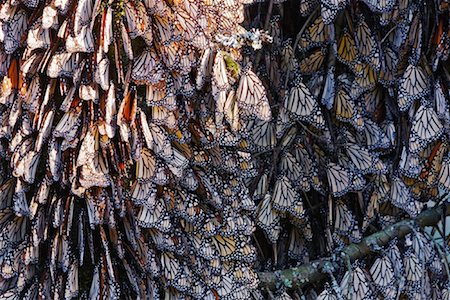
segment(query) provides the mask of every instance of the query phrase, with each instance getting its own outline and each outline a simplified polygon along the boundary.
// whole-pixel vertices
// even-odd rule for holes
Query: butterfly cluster
[[[337,254],[341,248],[402,219],[417,216],[425,207],[439,201],[450,189],[448,76],[449,20],[447,1],[386,0],[378,1],[319,0],[261,2],[249,5],[251,0],[4,0],[0,9],[0,298],[11,299],[61,298],[118,299],[246,299],[264,297],[258,286],[257,271],[291,267],[325,255]],[[377,251],[376,255],[337,271],[326,286],[310,285],[304,292],[307,297],[325,299],[426,298],[449,298],[445,260],[446,247],[434,244],[427,234],[415,228],[413,233]],[[296,291],[279,290],[275,297],[290,299]],[[444,225],[431,233],[435,236],[447,237]]]
[[[449,191],[449,91],[448,52],[449,14],[447,1],[412,1],[398,0],[386,1],[309,0],[272,2],[273,7],[265,25],[273,41],[263,47],[259,55],[250,55],[271,103],[272,120],[255,122],[247,144],[260,174],[249,182],[250,192],[258,207],[255,221],[258,227],[255,237],[263,250],[258,259],[258,269],[269,270],[288,268],[326,256],[338,255],[342,248],[405,218],[414,218],[423,210],[440,202]],[[448,276],[445,272],[447,246],[435,245],[427,234],[419,231],[378,252],[375,256],[342,268],[324,289],[324,285],[308,286],[301,292],[308,299],[416,299],[423,298],[440,299],[448,297]],[[264,20],[256,9],[249,12],[248,26],[264,26]],[[301,297],[299,291],[281,291],[277,298],[286,299]],[[439,238],[448,238],[448,233],[442,226],[433,230]],[[270,7],[270,3],[260,4],[261,12]]]
[[[248,62],[242,61],[241,48],[245,46],[258,48],[270,39],[264,32],[246,30],[240,24],[244,19],[244,1],[178,0],[174,1],[102,0],[6,1],[0,4],[0,157],[0,299],[75,298],[104,299],[247,299],[258,283],[252,264],[257,255],[250,238],[255,228],[252,214],[256,208],[246,186],[246,179],[256,174],[250,154],[236,149],[240,141],[233,133],[241,119],[271,119],[271,112],[263,86]]]

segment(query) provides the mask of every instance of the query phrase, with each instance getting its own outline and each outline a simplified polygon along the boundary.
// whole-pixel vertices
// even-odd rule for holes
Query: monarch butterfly
[[[81,124],[81,118],[82,107],[73,102],[72,107],[69,111],[65,113],[56,126],[52,134],[56,137],[62,137],[70,143],[76,140],[76,134]]]
[[[109,89],[110,82],[109,81],[109,69],[110,63],[108,58],[107,57],[103,57],[98,63],[95,69],[94,74],[94,80],[104,91],[108,91]]]
[[[289,179],[285,176],[282,176],[276,180],[272,198],[272,204],[274,208],[282,212],[287,210],[298,200],[299,196],[293,187]]]
[[[217,291],[213,289],[213,292],[215,299],[227,299],[228,296],[230,296],[229,299],[242,299],[240,298],[233,298],[231,295],[236,286],[236,284],[232,277],[227,274],[220,277],[220,283],[217,287]],[[241,291],[237,290],[234,292],[238,293]]]
[[[13,201],[13,207],[15,215],[20,217],[24,216],[28,216],[29,217],[31,213],[30,208],[27,204],[27,201],[25,193],[26,191],[26,186],[24,181],[20,180],[18,180],[16,184],[14,194],[12,199]]]
[[[346,145],[345,149],[349,158],[359,171],[360,171],[364,174],[374,172],[376,170],[380,171],[384,171],[385,167],[379,158],[373,155],[366,149],[356,144],[350,143]],[[380,165],[377,167],[378,163]]]
[[[312,75],[308,82],[307,81],[307,85],[310,90],[312,94],[315,98],[319,98],[320,95],[322,91],[322,86],[324,78],[324,74],[322,72],[318,72],[318,73]]]
[[[223,115],[225,115],[225,118],[228,123],[233,131],[238,131],[240,128],[240,114],[239,107],[236,100],[237,100],[236,95],[234,90],[230,90],[227,96],[225,91],[220,91],[216,100],[216,123],[221,124],[223,119]]]
[[[341,86],[340,88],[339,86],[337,93],[335,94],[334,105],[335,112],[336,116],[337,119],[343,122],[347,122],[349,123],[353,121],[352,118],[356,115],[356,111],[354,102],[353,100],[344,88]]]
[[[145,203],[141,206],[137,215],[137,221],[141,227],[146,228],[156,228],[164,233],[168,233],[172,228],[171,220],[166,208],[162,199],[158,199],[153,203]]]
[[[412,249],[417,256],[421,263],[426,264],[430,264],[435,256],[436,256],[436,252],[433,247],[432,242],[428,240],[424,234],[418,231],[408,235],[405,239],[406,244],[411,246]]]
[[[369,201],[366,206],[365,211],[363,222],[361,226],[361,231],[364,232],[372,222],[378,214],[380,209],[379,208],[379,202],[381,202],[384,198],[382,192],[379,192],[379,185],[377,184],[374,189],[370,196]]]
[[[188,159],[179,151],[177,149],[173,148],[173,155],[170,160],[167,160],[167,165],[174,175],[178,177],[182,177],[181,176],[188,165],[189,163]]]
[[[200,204],[197,198],[194,194],[190,194],[184,193],[181,189],[177,193],[179,197],[175,204],[175,208],[177,213],[183,218],[195,225],[199,224],[203,221],[205,217],[205,213],[203,208]]]
[[[79,291],[78,282],[78,263],[76,259],[74,259],[74,260],[70,265],[68,272],[67,282],[65,290],[64,297],[69,298],[75,297],[77,296]]]
[[[414,199],[411,194],[411,190],[406,185],[399,177],[395,176],[391,179],[391,191],[390,195],[391,203],[397,207],[401,208],[413,217],[417,216],[420,212],[423,206],[423,204]]]
[[[4,49],[7,54],[11,54],[17,50],[20,47],[23,34],[25,33],[28,27],[27,20],[27,13],[23,10],[17,10],[14,15],[5,25],[6,33],[3,41]]]
[[[90,25],[91,22],[93,18],[97,13],[97,11],[93,9],[98,9],[98,7],[93,5],[92,1],[84,0],[82,0],[77,3],[76,9],[75,7],[75,18],[74,23],[73,25],[75,34],[78,34],[81,30],[83,26]]]
[[[212,84],[213,82],[212,88],[213,94],[217,94],[222,91],[226,91],[228,90],[230,86],[228,78],[227,69],[224,57],[224,54],[220,51],[218,51],[215,56],[214,61],[212,68]]]
[[[438,116],[444,123],[450,121],[450,113],[449,106],[447,102],[447,97],[445,96],[444,89],[442,82],[438,79],[435,83],[434,88],[434,107]]]
[[[147,105],[152,107],[159,106],[163,107],[170,111],[175,110],[176,106],[175,92],[173,80],[171,76],[168,76],[165,81],[163,80],[159,82],[155,85],[146,85],[146,99]]]
[[[287,152],[281,157],[280,164],[280,173],[285,175],[294,183],[296,182],[303,177],[303,172],[301,168],[301,166],[296,160],[295,156],[288,152]]]
[[[401,154],[399,168],[401,173],[406,176],[412,178],[417,178],[420,174],[421,170],[425,168],[424,162],[423,161],[419,155],[411,153],[404,147]]]
[[[6,54],[4,50],[0,50],[0,75],[5,76],[8,72],[8,68],[10,65],[11,55]],[[25,73],[23,70],[24,70],[24,64],[23,62],[21,67],[20,65],[20,69]],[[23,59],[26,61],[28,60]]]
[[[0,193],[1,191],[0,198],[0,210],[7,209],[5,208],[11,207],[12,204],[13,194],[15,187],[15,182],[17,182],[13,179],[6,180],[8,181],[3,182],[1,186],[0,187]],[[0,228],[3,221],[3,215],[1,215],[0,218]]]
[[[55,1],[55,6],[53,7],[50,5],[45,6],[42,13],[42,25],[43,29],[48,29],[56,25],[58,25],[58,13],[57,9],[62,11],[62,14],[66,14],[64,13],[67,12],[69,1]]]
[[[398,63],[398,55],[391,47],[387,46],[383,48],[383,57],[381,60],[381,66],[379,76],[379,81],[385,86],[389,86],[395,83],[395,76]]]
[[[39,152],[28,149],[28,152],[22,154],[20,161],[15,163],[15,168],[13,172],[13,176],[20,177],[26,182],[31,184],[34,183],[36,173],[39,162],[40,156],[41,156]],[[17,152],[13,154],[12,160],[14,161],[20,156],[14,156]],[[22,147],[19,151],[24,149]]]
[[[289,242],[288,255],[290,258],[300,262],[306,262],[309,256],[307,247],[306,246],[306,240],[305,236],[301,233],[300,229],[294,227],[291,231],[289,237]]]
[[[153,242],[158,250],[163,251],[167,251],[175,253],[180,250],[179,247],[180,247],[177,243],[179,242],[177,242],[180,237],[178,232],[177,232],[170,234],[163,233],[160,231],[156,229],[151,228],[147,230],[147,231]]]
[[[377,258],[370,269],[370,274],[373,279],[375,284],[383,290],[390,287],[395,281],[395,275],[393,266],[391,261],[388,256],[384,255]]]
[[[271,122],[264,121],[258,120],[252,120],[246,124],[242,131],[246,131],[250,133],[251,141],[257,149],[265,150],[266,149],[272,149],[276,144],[276,140],[275,125]]]
[[[165,278],[170,281],[174,280],[179,276],[182,271],[182,266],[181,266],[179,261],[172,253],[168,252],[163,252],[161,255],[161,265]]]
[[[416,282],[421,280],[424,272],[424,269],[422,264],[416,254],[411,250],[407,250],[404,254],[404,258],[405,274],[407,280],[410,281]]]
[[[371,275],[378,289],[381,293],[386,299],[395,299],[397,292],[398,287],[395,284],[396,280],[395,277],[397,273],[395,273],[393,265],[390,259],[385,254],[381,257],[377,258],[377,259],[372,266],[370,270]]]
[[[177,29],[181,29],[183,38],[190,44],[199,49],[206,48],[208,45],[208,39],[205,35],[203,29],[197,22],[197,19],[195,19],[189,14],[181,9],[177,9],[175,16],[178,22],[178,26],[174,27]]]
[[[279,15],[273,15],[270,20],[269,23],[268,33],[273,39],[273,44],[278,46],[277,47],[281,46],[282,41],[281,24],[281,16]]]
[[[349,236],[354,229],[357,224],[355,218],[352,213],[348,208],[342,201],[338,201],[335,206],[334,219],[334,226],[335,232],[341,235],[348,236]]]
[[[133,64],[133,67],[131,75],[132,79],[138,84],[157,85],[161,80],[165,79],[165,73],[163,65],[161,61],[154,48],[147,48],[137,57]]]
[[[323,93],[321,98],[321,102],[329,111],[333,107],[335,95],[335,90],[336,86],[335,79],[335,68],[336,67],[332,66],[328,69],[327,73],[324,87],[323,88]]]
[[[225,258],[229,257],[235,253],[237,249],[237,241],[232,237],[223,237],[219,235],[216,235],[211,237],[211,239],[213,244],[216,248],[219,253],[220,256]]]
[[[305,180],[309,181],[313,188],[320,192],[322,191],[323,187],[318,175],[318,167],[316,162],[309,154],[303,145],[298,144],[295,150],[295,156],[297,161],[301,164],[301,168],[304,172],[305,178],[302,179],[302,183],[301,187],[304,191],[308,191],[310,186]]]
[[[191,275],[189,278],[193,278],[194,283],[191,283],[191,288],[192,290],[188,292],[189,291],[185,291],[187,292],[193,297],[200,298],[204,295],[206,294],[205,287],[205,285],[200,281],[196,279],[195,278],[193,274],[188,274]],[[155,299],[159,297],[154,297]]]
[[[352,187],[354,177],[353,173],[349,170],[335,163],[329,162],[326,169],[329,186],[331,192],[334,197],[340,197],[347,193]]]
[[[113,41],[113,28],[112,24],[113,14],[112,9],[109,5],[103,12],[101,22],[102,25],[100,33],[100,41],[99,52],[103,50],[105,54],[109,52],[109,47]],[[91,19],[95,21],[95,18]]]
[[[328,42],[328,27],[324,24],[322,16],[318,16],[315,20],[304,32],[298,43],[299,48],[305,51],[311,48],[316,47],[322,46]]]
[[[440,19],[439,22],[438,27],[434,36],[434,43],[432,43],[436,45],[436,53],[432,61],[432,69],[434,73],[437,69],[440,61],[444,61],[444,60],[448,59],[448,54],[449,46],[450,46],[448,42],[448,31],[444,31],[443,25],[444,23],[443,19]]]
[[[395,124],[391,121],[386,121],[381,124],[387,140],[388,142],[388,147],[392,147],[396,146],[397,142],[397,136]]]
[[[36,73],[37,72],[41,70],[41,68],[45,68],[47,63],[45,55],[51,52],[48,50],[45,52],[38,52],[34,53],[28,57],[26,59],[22,64],[20,68],[24,76],[33,77]],[[4,59],[8,61],[10,60],[10,56],[5,54],[3,58]],[[5,71],[2,70],[1,74],[5,74],[7,72],[5,68]]]
[[[234,25],[235,27],[236,22],[242,22],[244,18],[243,11],[243,4],[238,2],[239,1],[232,1],[235,3],[230,3],[231,5],[224,9],[220,9],[217,14],[218,20],[218,26],[220,30],[230,30],[233,26]]]
[[[268,78],[273,86],[274,89],[277,90],[281,88],[281,76],[282,76],[279,62],[278,57],[279,56],[272,53],[266,53],[265,56],[265,66],[266,66],[265,70],[268,74]]]
[[[123,52],[127,58],[131,61],[134,60],[134,55],[131,40],[122,19],[120,22],[120,31],[122,39]],[[116,64],[117,66],[121,65],[119,61],[119,56],[115,54]],[[120,51],[122,50],[121,48]],[[162,55],[164,54],[163,52]]]
[[[221,196],[218,192],[222,187],[222,183],[217,178],[217,174],[214,172],[210,171],[209,174],[206,174],[200,171],[196,173],[200,176],[201,182],[208,192],[210,197],[208,199],[209,203],[211,203],[214,207],[218,207],[219,208],[223,206],[223,201]]]
[[[397,245],[396,246],[397,241],[393,240],[388,246],[385,253],[389,258],[392,263],[394,271],[394,274],[401,274],[404,270],[402,255]]]
[[[65,43],[67,52],[70,53],[74,53],[81,52],[90,53],[94,51],[94,38],[91,31],[88,27],[87,25],[81,28],[80,32],[73,35],[68,35]]]
[[[50,78],[67,77],[73,77],[75,72],[78,68],[80,64],[80,58],[79,53],[71,53],[61,52],[53,54],[53,55],[48,63],[47,70],[47,74]]]
[[[405,111],[409,109],[411,105],[415,100],[420,99],[426,96],[429,92],[429,81],[428,77],[424,71],[421,66],[417,66],[410,64],[406,69],[399,83],[399,87],[398,104],[401,111]]]
[[[291,44],[292,44],[292,40],[291,39],[287,39],[282,43],[281,56],[281,60],[280,64],[281,70],[285,73],[290,73],[297,69],[298,67],[298,62],[295,56],[294,50]]]
[[[256,257],[256,253],[255,248],[251,245],[250,240],[247,236],[246,236],[239,238],[237,241],[237,251],[233,256],[233,258],[239,261],[247,262],[250,263],[255,261]]]
[[[250,69],[250,65],[248,65],[242,69],[242,73],[236,93],[237,102],[239,106],[253,114],[257,117],[263,121],[269,121],[271,118],[271,112],[269,104],[265,90],[263,85],[259,78]]]
[[[119,127],[120,133],[120,137],[121,135],[123,141],[129,142],[131,135],[131,125],[134,124],[136,118],[137,104],[136,89],[133,87],[125,96],[120,104],[118,114],[117,120],[117,124]]]
[[[422,29],[421,14],[417,12],[413,18],[409,29],[409,33],[406,42],[411,48],[411,54],[408,60],[409,60],[410,63],[417,64],[420,59],[421,55],[422,43]]]
[[[152,179],[154,178],[156,171],[156,159],[152,152],[147,149],[148,148],[143,148],[141,152],[141,154],[136,164],[136,177],[138,180],[138,182],[148,182]]]
[[[373,120],[377,122],[385,119],[386,108],[385,101],[385,97],[389,97],[381,86],[377,86],[372,89],[364,93],[362,97],[365,105],[365,110],[367,114],[373,116]]]
[[[351,93],[352,98],[356,99],[358,97],[363,93],[368,90],[372,89],[376,85],[377,81],[377,74],[376,70],[372,68],[370,64],[364,63],[360,63],[355,67],[355,71],[358,73],[352,85],[350,95]]]
[[[389,148],[389,141],[384,132],[378,124],[369,119],[364,119],[364,130],[360,133],[358,132],[357,138],[361,138],[369,150],[379,148]]]
[[[152,35],[151,24],[149,24],[149,18],[147,14],[146,8],[142,2],[136,2],[126,1],[124,4],[124,11],[129,34],[130,38],[134,39],[139,36],[143,37],[147,44],[150,44],[152,41]]]
[[[174,35],[174,28],[172,25],[172,17],[171,12],[169,7],[166,7],[163,11],[165,12],[164,13],[153,14],[154,21],[153,23],[154,27],[158,30],[154,30],[154,34],[156,34],[160,40],[162,44],[171,40]]]
[[[141,238],[137,240],[137,245],[136,249],[137,255],[139,258],[139,264],[146,270],[152,273],[152,276],[160,276],[160,267],[156,262],[156,254],[154,250],[149,246],[148,242],[146,242],[141,236]]]
[[[138,177],[132,188],[131,198],[135,204],[140,205],[150,202],[150,203],[156,199],[156,187],[154,183],[152,182],[146,182],[142,180],[143,179]],[[140,163],[138,166],[142,168]]]
[[[276,122],[276,136],[277,138],[281,138],[289,128],[291,128],[294,123],[289,113],[286,108],[283,105],[279,110]]]
[[[3,232],[0,239],[9,243],[13,243],[23,241],[25,237],[26,233],[26,229],[29,224],[28,218],[25,217],[13,216],[14,212],[11,211],[7,214],[9,218],[2,220],[3,224],[4,224],[3,228]]]
[[[443,126],[433,108],[427,107],[422,105],[418,109],[414,117],[412,124],[410,136],[409,141],[409,149],[412,153],[416,153],[424,149],[428,144],[437,139],[442,135],[443,131]]]
[[[28,31],[27,40],[27,48],[29,51],[37,49],[46,49],[50,47],[51,40],[50,37],[50,33],[49,29],[44,29],[41,25],[41,24],[38,19],[38,21],[33,24],[31,29]]]
[[[269,177],[268,173],[265,173],[260,176],[258,181],[257,182],[256,187],[253,193],[253,197],[252,195],[253,200],[259,200],[263,198],[266,194],[268,190],[269,186],[269,181],[268,183]]]
[[[271,198],[273,197],[269,194],[266,194],[263,199],[258,206],[256,219],[257,221],[257,225],[261,227],[266,235],[270,242],[274,244],[278,240],[281,230],[279,213],[273,209]]]
[[[53,136],[49,143],[48,156],[48,160],[49,178],[50,178],[55,181],[58,181],[60,177],[61,168],[61,144],[57,142],[55,138]]]
[[[107,95],[106,95],[100,99],[100,107],[102,114],[103,112],[103,117],[100,121],[98,127],[100,134],[108,136],[111,140],[115,135],[116,125],[116,121],[115,116],[117,111],[116,107],[115,85],[112,81],[109,85]]]
[[[318,49],[313,50],[311,54],[306,57],[302,60],[300,62],[298,67],[301,73],[302,74],[307,75],[311,75],[319,71],[322,67],[325,60],[326,55],[326,51],[322,48],[318,48]]]
[[[321,112],[318,104],[316,100],[307,87],[298,79],[290,90],[289,94],[286,95],[284,102],[284,107],[296,117],[300,120],[309,122],[321,129],[325,124],[325,122]]]
[[[165,107],[161,106],[152,106],[150,109],[151,112],[152,122],[157,125],[162,126],[166,126],[171,129],[175,128],[177,124],[177,121],[174,112],[170,111]]]
[[[358,266],[351,270],[352,271],[347,271],[344,276],[340,284],[340,287],[342,291],[343,296],[349,299],[371,299],[374,297],[374,293],[370,284],[369,276],[365,270]]]
[[[351,67],[354,67],[356,59],[358,55],[358,53],[355,42],[353,38],[350,34],[347,29],[344,29],[343,35],[342,36],[339,42],[338,47],[337,58],[343,63]]]
[[[429,187],[434,186],[436,182],[439,178],[439,174],[442,166],[443,157],[445,152],[447,148],[447,144],[439,141],[436,145],[432,147],[432,151],[431,152],[426,160],[424,167],[421,171],[420,175],[420,179],[424,180]]]
[[[168,137],[166,131],[161,128],[161,127],[157,125],[152,123],[148,124],[147,121],[147,116],[143,112],[139,110],[139,118],[141,127],[147,147],[152,150],[156,155],[165,159],[169,159],[173,158],[174,151],[171,145]]]
[[[39,128],[39,133],[36,139],[35,143],[34,148],[36,152],[40,152],[44,142],[47,140],[50,135],[51,131],[51,128],[53,124],[54,114],[55,116],[55,111],[53,110],[49,110],[44,116],[43,121],[41,125],[41,128]]]
[[[214,63],[213,56],[213,52],[210,48],[206,48],[201,55],[200,65],[197,69],[196,80],[196,89],[201,90],[206,82],[209,80],[212,72],[212,68]]]
[[[356,30],[355,39],[356,45],[359,50],[359,52],[363,58],[377,73],[380,69],[380,45],[378,44],[371,31],[368,24],[365,22],[364,17],[361,16],[358,21],[356,25]]]
[[[244,222],[243,218],[234,213],[230,212],[224,216],[225,223],[224,221],[220,230],[220,234],[223,236],[232,236],[237,234],[242,231],[241,230],[241,229],[245,230],[247,229],[243,228],[242,224],[237,224],[243,222]],[[251,222],[249,219],[247,220]],[[247,224],[250,225],[251,223]]]

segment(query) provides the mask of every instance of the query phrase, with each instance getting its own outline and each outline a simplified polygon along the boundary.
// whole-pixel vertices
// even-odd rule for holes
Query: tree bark
[[[365,238],[359,244],[351,244],[346,247],[340,252],[338,257],[328,257],[320,259],[298,267],[272,272],[261,272],[258,274],[260,282],[259,284],[261,288],[275,290],[283,286],[290,288],[300,288],[310,283],[326,278],[327,274],[326,270],[332,271],[347,260],[353,261],[364,257],[371,253],[376,249],[387,245],[393,239],[397,237],[402,238],[409,233],[417,226],[423,227],[436,225],[441,220],[444,215],[446,216],[450,215],[450,205],[443,204],[436,207],[425,210],[415,218],[403,220],[388,227]]]

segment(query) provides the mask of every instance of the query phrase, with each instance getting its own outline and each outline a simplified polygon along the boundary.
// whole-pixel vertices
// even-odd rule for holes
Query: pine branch
[[[403,220],[365,238],[359,244],[351,244],[343,249],[338,258],[326,257],[298,267],[274,272],[259,272],[260,287],[271,290],[275,290],[284,285],[289,288],[300,288],[310,283],[319,281],[327,277],[327,272],[336,269],[348,259],[352,261],[362,258],[368,255],[381,247],[385,246],[394,238],[402,238],[412,231],[417,226],[423,227],[436,225],[444,215],[450,215],[450,205],[438,205],[440,206],[425,210],[414,219]]]

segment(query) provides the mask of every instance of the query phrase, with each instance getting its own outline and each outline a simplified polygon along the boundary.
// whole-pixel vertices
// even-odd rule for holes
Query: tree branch
[[[436,225],[441,219],[443,215],[450,216],[450,206],[443,204],[438,206],[424,211],[414,219],[403,220],[365,238],[359,244],[350,244],[341,251],[341,257],[334,258],[330,257],[320,259],[298,267],[274,272],[262,272],[258,273],[261,288],[275,290],[284,285],[289,288],[300,288],[309,283],[318,281],[327,277],[326,269],[331,270],[337,268],[339,264],[344,262],[346,257],[353,261],[365,257],[379,247],[385,246],[393,239],[397,237],[402,238],[412,231],[415,226],[423,227]]]

